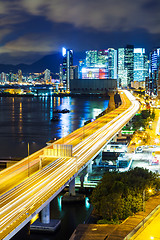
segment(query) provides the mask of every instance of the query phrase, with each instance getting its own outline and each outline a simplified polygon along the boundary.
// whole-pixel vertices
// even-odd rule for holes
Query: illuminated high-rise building
[[[123,48],[119,48],[118,51],[118,78],[119,86],[122,87],[127,87],[127,70],[125,66],[125,49]]]
[[[108,69],[108,78],[111,79],[117,79],[117,50],[113,49],[114,48],[109,48],[108,51],[108,65],[107,63],[108,67],[107,65]]]
[[[121,85],[125,87],[130,86],[131,86],[131,82],[133,81],[134,77],[134,46],[132,45],[127,45],[126,48],[119,48],[118,51],[118,78]]]
[[[150,51],[150,69],[149,74],[150,86],[149,84],[150,90],[149,88],[150,92],[150,93],[157,94],[157,86],[158,76],[158,72],[160,68],[160,48],[158,48],[154,49],[151,53]]]
[[[21,84],[22,82],[22,70],[19,69],[18,72],[18,83]]]
[[[81,79],[82,79],[82,69],[86,67],[86,63],[85,59],[81,59],[80,61],[79,59],[78,73],[78,78]]]
[[[6,75],[3,71],[0,75],[0,81],[1,83],[5,83],[6,81]]]
[[[156,48],[158,49],[154,49],[150,54],[150,59],[151,57],[150,61],[151,59],[151,72],[154,73],[158,71],[160,64],[160,48]]]
[[[134,75],[134,46],[132,45],[127,45],[125,49],[125,67],[127,70],[127,85],[130,86],[132,81],[133,81]]]
[[[98,55],[97,62],[100,67],[106,67],[107,69],[108,61],[108,50],[98,50]]]
[[[73,50],[62,48],[63,64],[63,83],[66,84],[66,91],[69,92],[70,92],[70,69],[72,65],[73,67]]]
[[[86,67],[87,69],[91,68],[95,68],[95,71],[91,69],[90,73],[91,73],[95,72],[100,74],[99,77],[100,78],[117,79],[117,50],[116,50],[112,48],[108,48],[110,49],[102,50],[94,50],[86,51]],[[90,74],[89,73],[89,75],[91,79],[91,75],[93,79],[95,76],[95,74]],[[86,72],[85,70],[81,72],[85,74],[86,74]],[[97,73],[96,76],[98,76]],[[82,77],[83,79],[83,76]]]
[[[90,51],[86,51],[86,67],[96,67],[94,66],[98,63],[98,59],[97,50],[88,50]]]
[[[148,75],[148,67],[147,62],[148,60],[146,55],[145,54],[145,49],[143,48],[134,48],[134,82],[145,82],[145,79]]]
[[[50,70],[46,69],[44,73],[44,80],[46,84],[49,84],[50,82]]]

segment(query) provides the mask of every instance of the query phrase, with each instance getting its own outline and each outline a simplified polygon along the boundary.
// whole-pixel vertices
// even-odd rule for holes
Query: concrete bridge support
[[[96,165],[97,167],[99,164],[102,160],[102,150],[97,156],[95,159]]]
[[[80,175],[81,188],[83,188],[84,179],[84,175],[82,175],[81,177]]]
[[[114,98],[115,92],[113,91],[109,91],[108,94],[110,98],[107,110],[107,112],[109,112],[115,109],[115,105]]]
[[[87,171],[88,173],[92,173],[92,160],[90,160],[88,166],[87,167]]]
[[[41,222],[45,224],[49,224],[50,222],[50,202],[47,206],[42,209],[41,214]]]
[[[75,196],[76,195],[75,192],[75,177],[69,184],[69,194]]]
[[[114,136],[112,140],[113,142],[117,142],[117,136],[118,135]]]

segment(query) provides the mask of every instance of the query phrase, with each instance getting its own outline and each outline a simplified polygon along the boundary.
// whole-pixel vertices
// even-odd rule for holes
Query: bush
[[[149,172],[148,170],[140,168],[136,168],[125,173],[111,172],[107,172],[97,186],[93,191],[90,199],[96,213],[100,215],[103,220],[116,222],[120,220],[123,220],[135,213],[143,209],[143,193],[144,189],[150,189],[148,188],[156,189],[160,189],[160,181],[158,177],[155,173]],[[146,190],[146,200],[149,196],[149,194]]]

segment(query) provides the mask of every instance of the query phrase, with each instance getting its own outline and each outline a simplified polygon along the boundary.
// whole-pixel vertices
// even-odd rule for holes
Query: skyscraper
[[[101,67],[106,67],[107,69],[108,59],[108,50],[98,50],[98,54],[97,59],[98,65]]]
[[[127,87],[127,68],[125,68],[125,49],[123,48],[119,48],[118,51],[118,78],[119,86],[126,87]]]
[[[96,67],[94,66],[98,63],[98,59],[97,50],[88,50],[90,51],[86,51],[86,67]]]
[[[0,81],[1,83],[5,83],[6,81],[6,75],[3,71],[0,75]]]
[[[22,82],[22,70],[19,69],[18,72],[18,83],[21,84]]]
[[[63,83],[66,84],[66,91],[69,92],[70,92],[70,67],[73,66],[73,50],[62,48],[63,62]]]
[[[108,67],[108,78],[111,79],[117,79],[117,50],[113,49],[114,48],[109,48],[108,51],[108,65],[107,63]]]
[[[125,69],[127,69],[127,85],[130,86],[132,81],[133,81],[134,73],[134,46],[132,45],[127,45],[125,49]]]
[[[153,73],[158,71],[160,64],[160,48],[156,48],[158,49],[154,49],[151,53],[151,72]]]
[[[94,50],[86,51],[86,67],[87,69],[92,68],[90,72],[94,72],[94,67],[97,74],[96,75],[99,74],[99,78],[106,78],[113,79],[117,79],[117,50],[116,50],[112,48],[108,48],[110,49],[102,50]],[[89,74],[90,78],[95,78],[95,75],[96,74]]]
[[[134,48],[134,81],[139,82],[144,82],[145,84],[145,79],[148,75],[147,60],[148,60],[146,55],[145,54],[145,49],[143,48]]]
[[[118,51],[118,79],[120,83],[123,87],[131,86],[131,82],[133,81],[134,75],[134,46],[132,45],[127,45],[126,48],[119,48]]]
[[[44,73],[44,79],[46,84],[50,83],[50,70],[46,69]]]

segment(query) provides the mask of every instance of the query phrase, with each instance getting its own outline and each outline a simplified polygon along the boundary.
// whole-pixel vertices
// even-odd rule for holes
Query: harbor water
[[[95,119],[95,117],[108,107],[108,100],[104,98],[92,96],[82,97],[72,97],[68,96],[66,97],[0,97],[0,159],[9,158],[23,158],[27,156],[28,152],[27,146],[29,142],[29,148],[30,154],[46,146],[46,142],[52,139],[57,139],[67,135],[78,128],[83,126],[86,121],[90,119]],[[87,196],[84,203],[78,204],[62,204],[61,199],[62,193],[54,199],[51,203],[51,219],[61,219],[61,227],[54,234],[45,234],[31,233],[30,239],[48,240],[52,239],[59,240],[68,240],[78,224],[83,223],[88,217],[92,210],[92,207],[89,203]],[[70,113],[58,113],[59,117],[59,121],[52,122],[51,120],[55,114],[53,110],[69,109]]]

